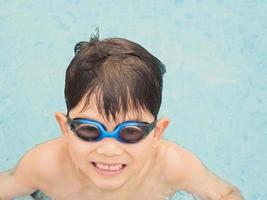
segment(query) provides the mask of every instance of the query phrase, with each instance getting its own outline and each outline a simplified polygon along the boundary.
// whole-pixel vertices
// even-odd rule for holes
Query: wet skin
[[[38,145],[23,156],[16,168],[8,173],[0,175],[0,182],[9,183],[10,187],[0,188],[0,192],[12,191],[2,199],[12,199],[15,190],[17,195],[21,194],[29,194],[38,189],[44,192],[53,199],[59,200],[84,199],[119,200],[148,199],[163,200],[173,195],[176,190],[183,190],[195,194],[199,197],[212,200],[223,199],[241,200],[242,197],[238,189],[229,183],[221,179],[206,168],[202,162],[193,154],[175,143],[163,139],[163,135],[169,123],[168,117],[159,119],[156,126],[147,137],[135,144],[128,144],[122,143],[112,138],[106,138],[97,142],[86,142],[77,137],[69,128],[65,114],[57,112],[55,115],[61,131],[62,136]],[[138,120],[151,123],[154,119],[151,115],[144,111],[134,112],[130,112],[124,117],[119,114],[115,121],[108,120],[98,113],[97,109],[92,105],[88,109],[82,110],[83,104],[81,103],[69,112],[70,118],[88,118],[97,120],[106,126],[108,131],[112,131],[116,125],[126,120],[132,120],[138,118]]]

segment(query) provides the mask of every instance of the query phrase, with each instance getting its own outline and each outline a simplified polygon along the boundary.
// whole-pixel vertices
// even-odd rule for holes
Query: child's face
[[[67,134],[64,135],[67,142],[68,149],[70,157],[74,165],[85,179],[89,179],[95,185],[99,188],[111,190],[119,188],[126,183],[136,179],[151,168],[156,154],[156,150],[155,145],[160,138],[155,137],[155,128],[151,131],[147,137],[137,143],[131,144],[122,143],[112,138],[104,138],[103,140],[96,142],[90,142],[84,141],[79,138],[68,128]],[[116,125],[124,121],[135,119],[139,117],[141,121],[150,123],[154,121],[154,117],[144,112],[140,112],[136,113],[132,112],[127,113],[126,117],[124,120],[121,115],[117,116],[116,121],[108,121],[102,116],[98,112],[95,105],[92,103],[88,109],[81,111],[84,104],[82,100],[80,104],[70,111],[69,115],[71,119],[78,118],[87,118],[96,120],[105,125],[108,131],[112,131]],[[97,169],[108,165],[113,165],[115,171],[109,172],[106,175],[104,170]]]

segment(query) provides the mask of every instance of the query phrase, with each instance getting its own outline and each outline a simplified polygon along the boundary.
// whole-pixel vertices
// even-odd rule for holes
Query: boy
[[[57,112],[55,116],[62,132],[62,136],[37,146],[23,156],[16,168],[0,174],[0,199],[5,200],[41,190],[54,200],[86,200],[90,199],[111,200],[144,200],[148,199],[159,200],[167,199],[173,195],[176,190],[184,190],[202,199],[209,200],[238,200],[243,199],[239,191],[236,187],[221,179],[206,168],[202,162],[193,154],[174,143],[164,140],[162,136],[169,123],[169,118],[157,119],[162,97],[162,77],[165,72],[165,67],[159,60],[138,44],[122,38],[111,38],[100,41],[97,35],[88,42],[80,42],[75,47],[75,56],[72,60],[66,72],[65,89],[65,97],[67,108],[67,115]]]

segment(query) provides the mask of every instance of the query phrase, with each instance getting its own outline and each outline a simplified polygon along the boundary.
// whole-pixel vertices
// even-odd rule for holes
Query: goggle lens
[[[126,127],[121,130],[119,135],[122,140],[129,143],[133,143],[137,142],[143,138],[144,136],[143,130],[139,127],[130,126]]]
[[[83,139],[83,140],[90,141],[95,141],[99,138],[100,134],[100,133],[99,129],[95,126],[94,125],[75,123],[76,124],[72,124],[72,127],[77,136]]]

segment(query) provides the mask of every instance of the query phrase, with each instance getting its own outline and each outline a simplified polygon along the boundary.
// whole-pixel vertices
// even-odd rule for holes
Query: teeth
[[[95,163],[96,168],[103,170],[112,171],[116,171],[120,170],[123,166],[122,164],[111,164],[113,165],[100,163]]]

